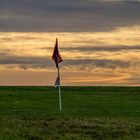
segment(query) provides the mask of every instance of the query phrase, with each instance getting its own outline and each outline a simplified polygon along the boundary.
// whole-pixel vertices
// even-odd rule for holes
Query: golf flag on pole
[[[60,76],[59,63],[63,61],[58,49],[58,39],[56,39],[56,41],[53,53],[52,58],[55,62],[58,73],[58,76],[55,82],[55,87],[58,87],[59,95],[59,102],[60,112],[62,110],[61,99],[61,93],[60,80]]]
[[[59,63],[63,61],[58,49],[58,39],[56,39],[55,47],[53,53],[52,58],[55,62],[56,64],[57,69],[59,64]]]

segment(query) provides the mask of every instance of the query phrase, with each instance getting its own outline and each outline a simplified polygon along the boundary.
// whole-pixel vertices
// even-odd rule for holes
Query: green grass
[[[58,92],[57,88],[51,87],[0,87],[0,140],[56,140],[54,139],[61,140],[72,140],[70,139],[79,140],[140,140],[140,87],[62,87],[62,112],[59,111]]]

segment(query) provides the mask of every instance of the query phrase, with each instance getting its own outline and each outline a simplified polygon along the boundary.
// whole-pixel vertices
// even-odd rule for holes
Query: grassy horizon
[[[52,87],[38,86],[15,86],[0,86],[0,140],[54,140],[108,140],[140,140],[140,87],[76,87],[62,87],[62,112],[59,111],[58,96],[58,92],[57,88]]]

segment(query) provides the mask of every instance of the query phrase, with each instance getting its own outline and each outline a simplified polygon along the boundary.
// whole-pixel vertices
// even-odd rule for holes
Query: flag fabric
[[[57,69],[59,64],[59,63],[63,61],[58,49],[58,39],[56,39],[56,41],[53,53],[52,58],[55,62]]]
[[[60,78],[58,76],[57,79],[56,79],[54,87],[59,87],[60,85]]]

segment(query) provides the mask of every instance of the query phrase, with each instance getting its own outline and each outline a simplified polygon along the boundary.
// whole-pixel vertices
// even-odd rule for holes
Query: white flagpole
[[[62,111],[62,104],[61,101],[62,103],[61,98],[61,93],[60,80],[60,74],[59,67],[59,63],[56,64],[58,64],[58,73],[59,83],[58,87],[59,91],[59,103],[60,111]],[[58,62],[58,60],[56,61]]]

